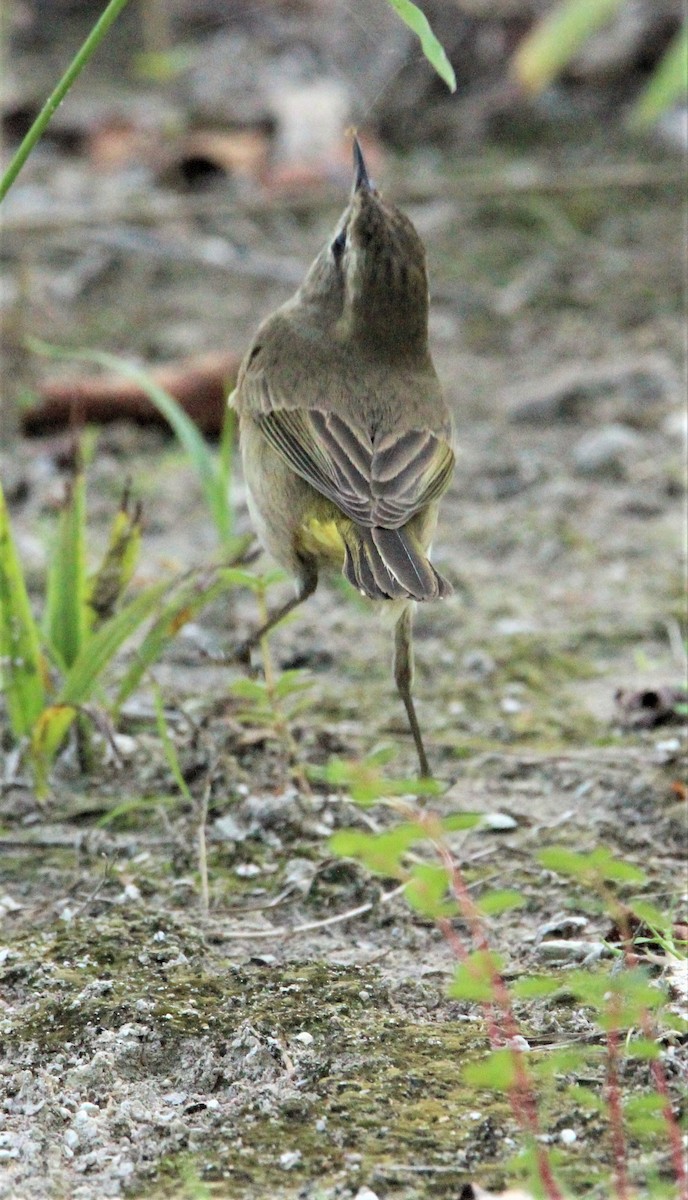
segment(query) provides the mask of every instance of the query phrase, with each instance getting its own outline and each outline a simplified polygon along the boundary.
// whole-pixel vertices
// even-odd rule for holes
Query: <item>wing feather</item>
[[[292,469],[357,523],[367,527],[379,526],[397,528],[405,524],[421,509],[440,496],[448,484],[454,464],[454,456],[448,442],[425,430],[411,430],[397,437],[388,434],[380,443],[359,426],[335,414],[318,410],[277,408],[253,416],[265,436]]]

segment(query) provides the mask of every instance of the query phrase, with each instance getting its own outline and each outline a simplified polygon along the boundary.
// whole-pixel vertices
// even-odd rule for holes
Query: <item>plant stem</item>
[[[514,1071],[514,1083],[507,1091],[514,1115],[532,1144],[537,1172],[547,1200],[564,1200],[556,1181],[547,1149],[539,1140],[540,1132],[536,1097],[531,1077],[518,1041],[519,1029],[507,988],[499,972],[495,969],[491,972],[492,1001],[482,1003],[492,1050],[499,1048],[506,1042],[510,1049]],[[459,867],[446,846],[433,837],[434,846],[447,872],[452,891],[460,907],[463,919],[469,926],[474,946],[489,956],[491,952],[481,913],[473,901]],[[447,918],[438,920],[438,926],[461,961],[468,957],[468,951]]]
[[[47,100],[18,148],[0,182],[0,202],[2,201],[17,177],[28,157],[42,135],[53,115],[112,24],[126,4],[128,0],[111,0],[70,64],[68,68]]]

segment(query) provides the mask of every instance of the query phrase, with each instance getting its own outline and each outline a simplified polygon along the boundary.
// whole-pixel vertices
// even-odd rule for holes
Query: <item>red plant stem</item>
[[[526,1066],[523,1052],[516,1041],[519,1031],[507,989],[501,976],[496,968],[492,968],[490,981],[494,1003],[483,1002],[489,1039],[493,1048],[501,1047],[506,1039],[511,1053],[514,1072],[514,1082],[508,1090],[509,1099],[517,1121],[532,1140],[536,1156],[538,1174],[548,1200],[564,1200],[556,1182],[547,1149],[539,1139],[540,1132],[535,1094]],[[433,836],[434,845],[447,871],[454,895],[469,926],[474,944],[477,949],[486,953],[488,965],[492,960],[482,915],[471,897],[460,870],[446,847]],[[444,917],[437,924],[461,962],[468,958],[468,951],[449,921]],[[501,1028],[497,1021],[495,1007],[499,1010],[502,1019]]]
[[[657,1092],[661,1095],[664,1101],[662,1112],[667,1128],[667,1133],[676,1181],[680,1188],[679,1200],[688,1200],[688,1175],[681,1132],[674,1113],[667,1082],[666,1074],[661,1060],[658,1058],[651,1060],[650,1068]],[[629,920],[629,911],[625,905],[619,905],[615,897],[611,896],[612,908],[621,933],[623,955],[626,966],[630,969],[638,966],[640,960],[634,948]],[[643,1036],[649,1041],[657,1042],[657,1032],[653,1024],[649,1010],[645,1007],[641,1020]]]
[[[606,1091],[614,1161],[616,1194],[617,1200],[628,1200],[629,1188],[627,1169],[627,1148],[624,1133],[622,1108],[618,1069],[619,1065],[619,1035],[618,1022],[614,1022],[607,1032],[607,1068]],[[618,997],[610,1006],[610,1016],[614,1016],[614,1009],[618,1009]]]

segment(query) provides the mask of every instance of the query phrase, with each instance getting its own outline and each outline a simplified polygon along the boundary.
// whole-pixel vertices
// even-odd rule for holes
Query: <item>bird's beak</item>
[[[372,190],[373,186],[369,177],[362,151],[358,138],[354,135],[353,139],[354,177],[354,193],[362,189],[368,191]]]

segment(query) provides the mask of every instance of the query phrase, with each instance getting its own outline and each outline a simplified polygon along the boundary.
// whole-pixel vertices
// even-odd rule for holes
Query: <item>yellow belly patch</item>
[[[318,557],[324,557],[339,564],[343,562],[345,550],[345,546],[337,525],[334,520],[322,520],[313,517],[303,524],[299,532],[299,543],[303,550]]]

